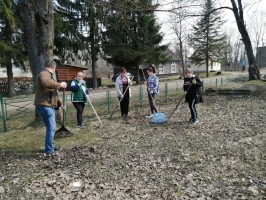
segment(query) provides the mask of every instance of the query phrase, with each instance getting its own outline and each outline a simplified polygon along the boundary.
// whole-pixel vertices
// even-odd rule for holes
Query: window
[[[159,67],[159,74],[164,74],[164,67],[165,66],[161,65]]]
[[[171,63],[171,73],[176,73],[176,65],[173,61],[173,63]]]

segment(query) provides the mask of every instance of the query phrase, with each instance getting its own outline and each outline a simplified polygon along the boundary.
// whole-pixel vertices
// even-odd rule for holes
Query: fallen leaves
[[[101,139],[93,144],[85,144],[71,148],[65,147],[56,158],[44,159],[38,156],[29,158],[23,157],[18,159],[11,155],[3,155],[1,159],[0,185],[0,198],[5,199],[32,199],[36,198],[43,199],[150,199],[263,199],[265,195],[266,182],[265,175],[266,157],[265,150],[266,140],[265,121],[265,96],[204,96],[205,103],[196,105],[200,121],[197,125],[192,125],[187,122],[190,117],[188,106],[184,104],[180,105],[170,120],[164,124],[153,124],[145,117],[149,112],[148,108],[130,112],[130,118],[126,119],[118,118],[110,119],[103,119],[104,126],[98,130],[98,134]],[[159,110],[166,114],[171,113],[175,103],[165,105],[161,105]]]

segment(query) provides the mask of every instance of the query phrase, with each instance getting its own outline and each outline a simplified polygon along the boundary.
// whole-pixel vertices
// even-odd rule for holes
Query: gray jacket
[[[120,97],[121,97],[122,94],[123,96],[123,87],[122,78],[120,74],[116,79],[115,84],[115,85],[117,92],[117,96]],[[128,80],[128,84],[129,86],[132,85],[132,81],[131,81],[129,76],[126,76],[127,80]],[[129,96],[131,97],[131,91],[130,87],[128,88],[129,92]]]

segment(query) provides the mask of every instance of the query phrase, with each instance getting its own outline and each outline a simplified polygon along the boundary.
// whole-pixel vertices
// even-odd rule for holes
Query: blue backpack
[[[151,122],[153,123],[158,124],[164,123],[168,121],[168,118],[162,113],[159,112],[154,114],[153,115]]]

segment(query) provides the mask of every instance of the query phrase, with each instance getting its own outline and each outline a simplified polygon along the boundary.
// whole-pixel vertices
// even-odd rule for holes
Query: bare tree
[[[228,8],[232,10],[236,20],[237,25],[239,32],[241,35],[243,43],[244,43],[247,56],[249,63],[249,80],[253,80],[260,79],[260,71],[257,65],[256,66],[256,62],[253,50],[252,45],[249,34],[247,30],[244,18],[243,8],[242,4],[242,0],[238,0],[238,7],[235,0],[230,0],[232,5],[232,8]]]
[[[53,59],[54,37],[54,16],[53,14],[54,10],[54,6],[52,0],[44,0],[40,1],[30,0],[18,0],[18,10],[22,20],[24,27],[23,31],[24,31],[26,47],[29,58],[31,71],[32,70],[33,80],[35,84],[36,75],[43,69],[45,61],[49,59]]]
[[[255,53],[256,55],[256,51],[259,46],[264,46],[264,45],[266,41],[265,34],[266,36],[266,12],[264,11],[254,11],[248,21],[248,25],[250,25],[250,31],[253,36],[254,36],[255,40]]]

